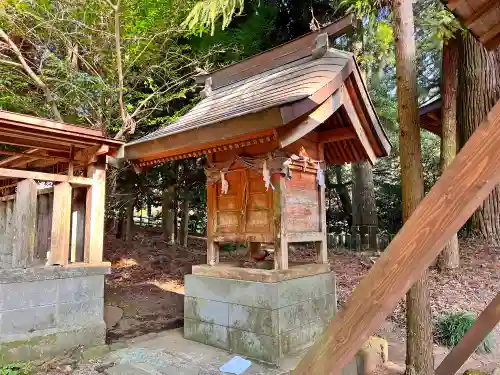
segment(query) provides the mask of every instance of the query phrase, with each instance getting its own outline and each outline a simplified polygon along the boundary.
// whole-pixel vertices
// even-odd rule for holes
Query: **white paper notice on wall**
[[[318,162],[317,174],[316,178],[319,186],[325,186],[325,181],[324,172],[321,167],[320,162]]]
[[[221,178],[222,190],[222,194],[227,194],[228,192],[229,185],[228,182],[225,177],[225,173],[221,171],[220,174]]]

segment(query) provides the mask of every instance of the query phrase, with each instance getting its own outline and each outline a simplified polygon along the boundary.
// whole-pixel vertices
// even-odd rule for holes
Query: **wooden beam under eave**
[[[40,151],[40,150],[36,148],[34,149],[30,149],[22,153],[22,155],[18,156],[14,156],[10,157],[0,160],[0,166],[5,166],[10,164],[10,163],[20,159],[20,158],[29,157],[29,155],[37,152]]]
[[[341,104],[341,96],[338,90],[326,99],[323,103],[307,116],[307,118],[298,124],[286,133],[280,137],[279,141],[281,149],[293,143],[311,132],[323,123],[337,111]]]
[[[21,179],[29,179],[45,181],[60,182],[68,182],[72,184],[87,186],[91,186],[93,183],[92,179],[81,177],[72,177],[63,175],[40,172],[14,169],[0,168],[0,177],[16,178]]]
[[[319,142],[322,144],[340,141],[343,140],[356,139],[356,133],[352,129],[348,128],[339,128],[321,132],[317,133]]]
[[[468,29],[472,29],[477,23],[481,22],[481,18],[484,16],[494,8],[497,4],[497,0],[490,0],[480,6],[479,9],[473,11],[472,15],[463,21],[463,23]]]
[[[500,100],[488,115],[422,201],[369,272],[360,282],[348,300],[345,307],[328,326],[324,333],[311,348],[292,373],[293,375],[326,374],[339,375],[343,367],[347,365],[367,339],[393,310],[409,289],[434,260],[449,240],[461,227],[500,181]]]
[[[214,147],[231,142],[236,138],[249,139],[255,138],[254,133],[259,133],[269,130],[272,135],[275,128],[283,125],[279,108],[274,107],[259,112],[250,114],[183,132],[167,135],[137,143],[132,143],[125,145],[124,151],[126,160],[154,160],[163,157],[191,151],[194,149],[199,149],[200,145],[207,144],[216,145]]]
[[[47,155],[35,154],[34,153],[28,154],[22,152],[18,152],[7,150],[0,150],[0,155],[5,155],[21,157],[27,157],[47,160],[51,160],[61,162],[70,162],[69,158],[60,157]]]
[[[376,163],[377,158],[366,133],[357,114],[347,90],[342,90],[342,104],[350,121],[352,125],[353,130],[361,144],[369,161],[372,165]]]
[[[445,358],[438,367],[435,372],[435,375],[454,375],[467,360],[475,351],[481,343],[493,330],[500,321],[500,291],[480,315],[474,324],[466,333],[462,339],[451,351]]]

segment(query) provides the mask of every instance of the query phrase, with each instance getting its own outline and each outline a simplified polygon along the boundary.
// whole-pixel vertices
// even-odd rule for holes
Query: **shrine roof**
[[[3,172],[0,178],[0,193],[6,189],[15,186],[19,173],[15,172],[7,172],[6,169],[18,170],[22,169],[37,172],[53,173],[58,174],[67,172],[70,164],[75,171],[85,168],[93,158],[100,155],[114,154],[125,142],[105,137],[102,131],[33,116],[0,110],[0,168]],[[7,178],[10,174],[13,178]]]
[[[213,90],[211,95],[201,101],[190,111],[178,120],[148,135],[128,144],[131,145],[149,140],[163,137],[243,116],[249,114],[259,112],[271,107],[275,107],[309,97],[330,82],[342,72],[353,58],[351,54],[330,48],[323,58],[317,59],[308,56],[279,67],[272,69],[243,80]]]
[[[377,117],[353,55],[347,52],[328,47],[328,36],[344,32],[352,22],[352,17],[346,17],[318,32],[308,34],[288,43],[217,71],[198,77],[198,82],[204,82],[203,99],[185,115],[178,120],[152,133],[125,145],[125,157],[141,168],[172,160],[231,150],[261,143],[270,142],[278,148],[283,148],[307,135],[316,144],[324,144],[326,161],[330,163],[341,163],[375,159],[390,154],[390,143]]]

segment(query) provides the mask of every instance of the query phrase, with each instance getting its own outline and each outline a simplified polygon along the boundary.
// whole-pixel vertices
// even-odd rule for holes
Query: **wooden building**
[[[139,168],[146,168],[172,160],[206,155],[208,160],[207,174],[208,236],[208,265],[215,265],[218,261],[218,244],[231,241],[249,242],[254,250],[261,243],[273,244],[275,248],[274,269],[288,269],[288,244],[295,242],[315,242],[318,247],[318,263],[326,263],[326,222],[324,186],[322,174],[326,165],[356,162],[368,160],[372,163],[390,153],[390,144],[373,108],[353,55],[328,47],[328,36],[343,32],[353,23],[350,15],[317,33],[311,33],[293,41],[225,68],[196,78],[204,83],[203,100],[179,120],[163,128],[125,146],[125,156]]]
[[[110,263],[103,263],[103,242],[106,164],[107,155],[112,155],[123,143],[107,138],[99,131],[26,115],[0,111],[0,321],[0,364],[61,354],[71,346],[103,344],[105,336],[103,308],[104,274],[109,272]],[[15,293],[20,298],[12,298]]]
[[[125,145],[124,154],[139,170],[170,161],[193,157],[206,156],[208,229],[207,234],[207,264],[194,266],[192,274],[185,277],[184,337],[253,358],[278,364],[283,356],[297,352],[310,345],[318,333],[322,332],[336,310],[335,281],[327,260],[325,191],[324,172],[326,165],[376,160],[389,154],[390,144],[373,108],[353,55],[328,47],[329,36],[344,33],[352,26],[352,16],[348,16],[322,29],[217,71],[196,78],[204,87],[201,101],[179,120],[140,139]],[[219,263],[219,243],[240,242],[249,243],[249,254],[257,255],[262,242],[273,248],[274,261],[266,260],[254,263]],[[317,252],[317,264],[288,264],[289,243],[314,242]],[[287,320],[286,309],[302,311],[302,318]]]

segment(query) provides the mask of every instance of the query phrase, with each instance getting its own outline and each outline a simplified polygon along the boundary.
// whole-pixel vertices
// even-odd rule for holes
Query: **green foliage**
[[[211,70],[240,60],[251,56],[274,46],[271,37],[276,21],[277,13],[277,9],[271,6],[263,5],[259,8],[258,13],[252,12],[239,19],[223,32],[217,33],[213,36],[207,35],[200,37],[192,36],[189,40],[193,51],[196,55],[201,54],[205,55],[210,51],[216,51],[219,53],[212,53],[208,59],[208,63],[207,70]]]
[[[221,26],[223,31],[228,26],[234,16],[237,16],[242,14],[244,7],[244,0],[202,0],[197,2],[181,26],[187,27],[190,30],[200,34],[206,30],[210,30],[210,34],[214,35],[217,21],[222,20]]]
[[[359,18],[370,17],[368,18],[374,19],[380,8],[387,5],[387,1],[383,0],[342,0],[340,3],[340,7],[345,7],[347,12],[352,12]]]
[[[452,347],[456,345],[460,342],[467,331],[472,327],[476,320],[476,318],[474,314],[467,312],[448,312],[439,316],[436,323],[435,331],[436,341],[440,344],[448,347]],[[491,353],[494,343],[493,335],[489,335],[478,347],[476,351],[480,353]]]
[[[11,364],[0,367],[0,375],[27,375],[31,374],[33,366],[29,363],[18,363],[14,364]]]

